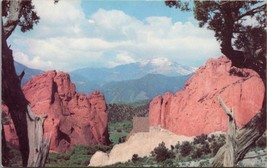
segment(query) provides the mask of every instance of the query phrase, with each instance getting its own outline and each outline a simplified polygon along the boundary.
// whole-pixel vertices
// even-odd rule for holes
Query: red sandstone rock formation
[[[45,113],[49,117],[45,120],[44,127],[45,134],[46,133],[52,132],[51,149],[60,152],[65,152],[70,147],[77,144],[90,145],[101,144],[105,144],[109,143],[109,139],[107,127],[108,121],[106,110],[105,96],[98,91],[94,91],[88,95],[81,94],[76,92],[75,85],[71,83],[69,75],[63,72],[49,71],[45,73],[34,77],[23,86],[23,91],[34,113],[39,114]],[[8,140],[9,135],[5,133]]]
[[[1,109],[2,107],[2,121],[3,127],[5,134],[6,141],[13,145],[18,146],[18,137],[17,137],[15,128],[12,120],[10,115],[8,111],[8,107],[7,106],[2,104]]]
[[[209,59],[205,66],[200,67],[192,77],[187,82],[183,90],[179,91],[174,94],[170,93],[165,93],[164,95],[155,97],[150,104],[149,110],[150,126],[160,125],[160,126],[177,134],[192,136],[199,135],[203,133],[206,134],[217,131],[226,131],[227,127],[227,117],[219,104],[217,97],[220,95],[228,106],[233,108],[238,127],[242,127],[258,112],[262,105],[264,93],[264,84],[256,72],[248,69],[243,69],[231,68],[231,61],[223,56],[217,59]]]

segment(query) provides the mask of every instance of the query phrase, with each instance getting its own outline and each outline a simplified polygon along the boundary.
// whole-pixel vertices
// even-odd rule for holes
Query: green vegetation
[[[184,141],[180,147],[180,152],[183,157],[187,156],[191,153],[192,149],[192,144],[190,142],[186,141],[185,142]]]
[[[150,157],[141,157],[137,155],[139,154],[134,154],[128,162],[124,163],[115,163],[117,164],[106,166],[109,167],[171,167],[184,167],[193,161],[198,162],[199,167],[210,167],[209,159],[213,157],[221,146],[225,143],[225,135],[213,135],[209,136],[205,135],[201,135],[194,138],[193,142],[188,142],[186,141],[182,143],[177,142],[177,144],[173,146],[169,150],[165,145],[165,143],[160,143],[151,153]],[[97,151],[100,150],[104,152],[108,152],[112,149],[112,145],[108,146],[99,145],[91,146],[75,145],[77,146],[72,147],[68,152],[64,153],[50,153],[45,167],[87,167],[93,154]],[[21,158],[19,154],[19,150],[9,145],[9,150],[10,166],[15,167],[21,166]],[[131,121],[126,121],[123,123],[115,123],[111,125],[112,130],[116,130],[117,126],[119,126],[122,132],[128,129],[131,125]],[[266,133],[256,143],[253,149],[256,153],[258,149],[265,149],[264,142],[266,142]]]
[[[105,152],[107,152],[111,150],[112,146],[102,146],[104,145],[89,146],[77,145],[73,147],[67,152],[65,153],[50,153],[46,164],[46,167],[75,167],[88,166],[91,158],[94,153],[99,150]]]
[[[109,122],[122,122],[125,120],[132,120],[134,116],[145,117],[143,116],[148,116],[148,108],[149,104],[147,103],[143,104],[138,104],[140,105],[134,104],[130,105],[124,104],[109,104],[108,107],[107,111],[108,113]]]
[[[134,154],[132,157],[132,162],[135,162],[141,159],[140,158],[138,155],[138,154]]]
[[[157,162],[161,162],[171,158],[174,158],[175,156],[173,150],[169,150],[168,147],[167,149],[164,142],[160,143],[158,147],[157,147],[151,152],[152,156],[154,156],[155,157]]]
[[[121,122],[109,122],[108,128],[109,130],[110,140],[113,144],[117,144],[123,142],[127,135],[132,129],[133,125],[132,126],[132,122],[133,121],[125,120]]]
[[[109,104],[107,109],[109,122],[108,124],[109,129],[110,139],[113,144],[117,144],[123,142],[126,138],[127,134],[131,131],[133,127],[132,120],[134,116],[136,116],[143,117],[148,115],[148,102],[146,101],[140,101],[142,102],[138,102],[131,104]]]
[[[199,160],[199,167],[206,167],[210,166],[208,158],[213,157],[213,152],[218,149],[224,144],[225,140],[225,135],[211,135],[210,137],[206,135],[199,135],[201,136],[196,136],[192,142],[185,141],[180,144],[178,141],[175,146],[171,146],[171,150],[166,147],[164,142],[161,143],[152,151],[150,156],[148,157],[141,158],[136,154],[133,155],[132,159],[125,163],[118,163],[111,166],[113,167],[127,167],[136,166],[161,167],[176,167],[185,166],[189,163],[194,159],[195,161]]]

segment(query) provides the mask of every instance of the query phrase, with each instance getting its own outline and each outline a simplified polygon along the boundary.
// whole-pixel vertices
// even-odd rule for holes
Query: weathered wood
[[[236,135],[236,141],[235,160],[235,165],[237,165],[239,161],[243,159],[245,155],[253,144],[260,138],[266,129],[266,94],[263,102],[263,106],[260,112],[259,112],[242,128],[237,130]],[[223,165],[224,158],[224,154],[226,150],[226,145],[223,145],[219,150],[213,160],[212,165],[214,167],[222,167]]]
[[[226,139],[226,143],[224,146],[225,149],[224,152],[223,166],[226,167],[231,167],[235,166],[235,159],[236,141],[236,126],[234,114],[233,110],[227,107],[227,106],[223,101],[220,96],[218,98],[221,105],[226,113],[226,114],[228,117],[228,129]]]
[[[28,136],[29,142],[29,152],[28,167],[44,167],[47,157],[50,145],[51,135],[48,138],[44,139],[44,122],[47,117],[48,116],[43,114],[37,117],[32,111],[29,105],[27,107],[28,110],[27,115]]]
[[[29,107],[29,103],[26,99],[22,91],[20,83],[21,79],[23,75],[17,76],[15,70],[12,50],[7,46],[6,38],[8,37],[9,31],[12,31],[8,25],[2,27],[2,32],[5,31],[3,35],[2,42],[2,62],[3,60],[2,69],[2,102],[7,105],[16,130],[19,142],[20,149],[22,156],[22,160],[23,166],[29,166],[33,167],[35,165],[41,166],[43,167],[48,153],[49,147],[50,139],[44,140],[43,142],[43,123],[46,117],[47,116],[35,116]],[[38,159],[37,159],[40,154],[42,159],[41,159],[39,164]],[[15,8],[16,8],[20,0],[12,2],[17,4]],[[12,18],[17,17],[16,13]]]
[[[26,115],[28,102],[25,97],[22,91],[21,87],[20,82],[17,76],[14,65],[13,56],[12,50],[8,48],[5,38],[2,38],[2,86],[1,84],[2,90],[2,103],[6,104],[8,108],[15,127],[19,142],[20,152],[21,150],[22,160],[23,166],[27,166],[27,162],[29,153],[29,145],[27,127]],[[2,30],[3,32],[3,28],[2,26]]]
[[[46,160],[48,156],[50,145],[51,140],[51,136],[52,134],[50,133],[49,137],[45,138],[41,145],[40,150],[41,148],[41,150],[38,155],[37,159],[34,165],[32,166],[35,167],[44,167],[45,165]]]

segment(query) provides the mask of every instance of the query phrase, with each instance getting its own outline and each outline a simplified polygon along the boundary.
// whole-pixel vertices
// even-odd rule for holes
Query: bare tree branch
[[[237,17],[236,21],[241,19],[242,18],[246,16],[252,16],[256,13],[260,12],[266,8],[266,4],[264,4],[260,6],[252,9],[243,14],[238,17]]]

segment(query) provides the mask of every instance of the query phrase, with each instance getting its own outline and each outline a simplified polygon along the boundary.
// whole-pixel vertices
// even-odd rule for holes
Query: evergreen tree
[[[257,72],[266,86],[266,6],[266,1],[262,1],[248,0],[244,1],[216,0],[212,1],[196,0],[194,1],[193,5],[187,2],[179,0],[166,0],[165,4],[170,7],[174,7],[183,11],[188,11],[193,10],[195,19],[199,22],[199,27],[205,27],[215,32],[215,36],[220,45],[222,53],[232,61],[232,66],[240,68],[247,68],[252,69]],[[264,98],[261,110],[241,129],[237,133],[237,149],[235,161],[236,163],[240,160],[242,160],[249,149],[266,130],[266,90],[265,88]],[[224,157],[223,152],[218,152],[218,156],[214,159],[213,166],[222,166],[222,158]]]

